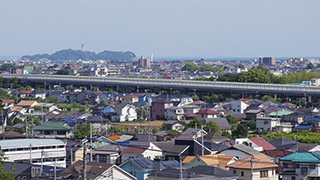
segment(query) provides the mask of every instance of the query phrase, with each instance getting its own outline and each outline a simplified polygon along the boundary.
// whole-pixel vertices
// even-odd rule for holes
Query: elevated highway
[[[9,79],[16,77],[23,82],[42,83],[46,82],[49,83],[83,85],[92,85],[115,86],[129,86],[145,88],[174,89],[187,89],[199,91],[209,91],[236,92],[240,93],[245,92],[276,94],[294,95],[301,96],[320,96],[320,87],[316,86],[309,86],[278,84],[252,83],[228,82],[214,81],[182,80],[159,79],[137,78],[108,77],[79,76],[55,75],[29,75],[7,74],[1,74],[2,77]]]

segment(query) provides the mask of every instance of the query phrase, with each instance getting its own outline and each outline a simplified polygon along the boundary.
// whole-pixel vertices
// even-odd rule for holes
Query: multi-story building
[[[259,57],[259,64],[262,65],[260,64],[271,65],[271,66],[275,65],[275,57]]]
[[[141,67],[150,68],[150,59],[147,59],[143,57],[145,56],[141,56],[141,58],[139,60],[139,64]]]
[[[37,165],[52,166],[62,167],[66,168],[66,147],[65,143],[61,140],[53,139],[14,139],[10,140],[1,140],[0,143],[1,150],[5,153],[5,157],[7,157],[6,161],[12,162],[29,163]]]
[[[283,168],[283,171],[279,174],[281,175],[283,180],[298,180],[303,179],[314,180],[319,179],[320,175],[320,155],[319,153],[309,152],[298,152],[291,154],[282,158],[280,158],[280,162]]]

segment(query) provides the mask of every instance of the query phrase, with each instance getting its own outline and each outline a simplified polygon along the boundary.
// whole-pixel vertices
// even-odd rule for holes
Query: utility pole
[[[93,151],[92,153],[93,149],[92,146],[93,148],[92,143],[92,121],[90,124],[90,145],[91,143],[90,148],[90,161],[93,161]]]
[[[32,164],[32,145],[30,143],[30,164]]]
[[[71,165],[73,165],[73,155],[72,146],[70,149],[71,161]]]
[[[55,159],[54,166],[54,180],[56,180],[56,174],[57,176],[56,169],[57,159]]]
[[[43,171],[43,150],[42,148],[41,155],[41,161],[40,174],[41,175]]]
[[[203,131],[203,124],[201,127],[201,138],[202,152],[202,157],[204,154],[204,144]]]
[[[33,138],[33,120],[35,119],[32,118],[31,131],[31,138]]]
[[[26,131],[26,138],[28,138],[28,121],[26,117],[25,121]]]
[[[84,147],[83,152],[83,180],[86,180],[86,175],[87,177],[86,170],[86,142],[84,142],[83,149]]]

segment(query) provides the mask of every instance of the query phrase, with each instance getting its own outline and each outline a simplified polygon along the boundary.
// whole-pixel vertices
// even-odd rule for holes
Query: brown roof
[[[96,178],[108,169],[114,165],[112,164],[103,163],[91,162],[87,162],[87,169],[86,167],[87,173],[87,179],[94,179]],[[77,176],[81,175],[82,168],[83,162],[81,161],[77,161],[77,162],[70,166],[58,175],[61,177],[69,179],[70,178],[73,176]]]
[[[122,153],[128,153],[137,154],[141,154],[149,148],[148,146],[128,146],[127,148],[122,151]]]
[[[1,134],[0,133],[0,138],[7,139],[22,138],[26,137],[22,134],[18,132],[10,130],[11,131],[7,131]]]
[[[251,161],[252,159],[253,169],[259,169],[272,168],[276,168],[280,167],[266,156],[267,155],[261,154],[255,154],[257,155],[252,155],[245,158],[239,161],[238,161],[226,166],[227,167],[229,167],[239,169],[251,169]]]
[[[233,156],[228,156],[224,154],[215,154],[211,155],[207,155],[199,156],[198,157],[199,158],[208,165],[215,164],[226,164],[232,160]],[[187,159],[184,159],[183,163],[190,163],[195,157],[196,159],[196,156],[189,156],[187,157],[185,158]]]
[[[10,111],[18,111],[19,112],[23,109],[25,109],[23,107],[19,106],[12,106],[14,107],[10,107]]]
[[[16,101],[13,99],[2,99],[1,102],[4,103],[14,103]]]
[[[38,104],[36,101],[30,100],[22,100],[16,105],[19,106],[28,107]]]
[[[187,156],[183,161],[182,163],[189,163],[197,156]]]

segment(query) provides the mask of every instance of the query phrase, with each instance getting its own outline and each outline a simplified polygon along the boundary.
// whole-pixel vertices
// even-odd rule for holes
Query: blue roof
[[[264,111],[267,111],[271,109],[281,109],[281,110],[285,108],[283,107],[270,107]]]
[[[301,130],[309,130],[313,127],[310,125],[299,124],[299,126],[298,124],[295,128],[294,126],[294,129]]]
[[[303,121],[318,121],[319,122],[320,121],[320,117],[308,117]]]
[[[320,163],[320,155],[319,153],[309,152],[298,152],[291,154],[287,156],[280,158],[280,160],[288,160],[294,162],[309,162]]]
[[[70,117],[62,117],[61,120],[65,121],[71,124],[75,124],[75,121]]]

